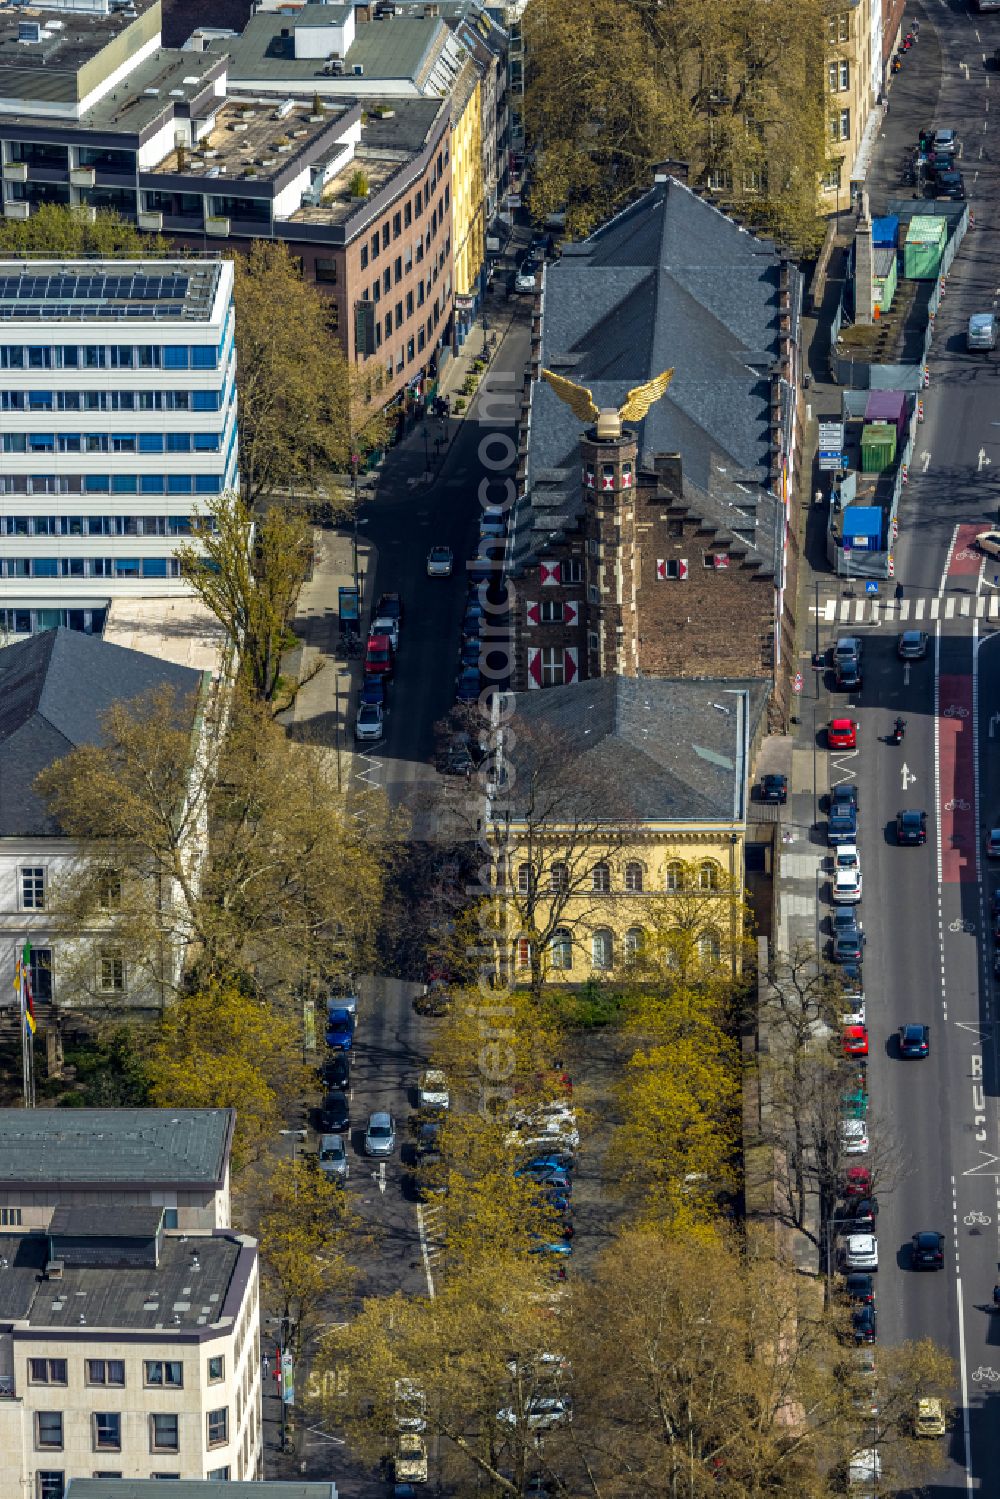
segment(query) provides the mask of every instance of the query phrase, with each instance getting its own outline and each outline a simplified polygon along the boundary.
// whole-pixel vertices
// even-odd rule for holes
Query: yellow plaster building
[[[665,960],[739,964],[743,919],[744,868],[749,765],[764,722],[770,687],[766,681],[605,677],[518,697],[511,721],[497,730],[498,748],[486,829],[504,936],[498,942],[498,962],[515,980],[573,984],[619,976],[656,950]]]
[[[472,60],[466,57],[452,91],[452,143],[451,147],[454,289],[456,297],[472,297],[476,294],[485,251],[485,242],[481,82]]]
[[[821,184],[822,211],[833,212],[851,208],[852,192],[865,182],[880,115],[874,108],[882,85],[882,0],[840,0],[826,17],[827,30],[823,78],[825,123],[828,167]]]

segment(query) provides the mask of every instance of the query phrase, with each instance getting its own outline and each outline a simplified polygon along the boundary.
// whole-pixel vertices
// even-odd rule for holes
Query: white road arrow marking
[[[930,463],[931,455],[929,450],[922,453],[921,460],[922,472],[926,473]]]
[[[910,664],[908,661],[904,663],[903,674],[904,686],[909,686],[910,680]]]
[[[1000,1167],[1000,1157],[981,1150],[980,1154],[985,1158],[978,1165],[964,1171],[962,1176],[985,1175],[1000,1176],[1000,1171],[991,1168]]]
[[[386,1188],[386,1165],[384,1161],[380,1162],[378,1170],[371,1173],[373,1180],[377,1183],[380,1193],[384,1195]]]
[[[985,448],[981,447],[979,451],[978,458],[977,471],[981,472],[984,467],[990,465],[991,461],[986,454]]]
[[[901,769],[902,787],[904,791],[908,789],[909,785],[914,784],[917,778],[908,768],[905,761]]]

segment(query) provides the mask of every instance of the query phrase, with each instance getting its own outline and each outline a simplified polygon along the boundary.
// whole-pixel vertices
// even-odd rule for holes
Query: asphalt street
[[[804,703],[799,744],[817,756],[816,829],[824,828],[818,799],[830,784],[856,778],[861,802],[862,919],[867,937],[864,977],[870,1035],[871,1161],[880,1200],[879,1339],[890,1344],[929,1336],[949,1349],[957,1362],[959,1419],[948,1439],[948,1466],[924,1492],[995,1491],[1000,1464],[1000,1317],[989,1310],[1000,1259],[1000,1079],[994,1011],[990,898],[1000,876],[987,867],[984,836],[1000,812],[1000,643],[990,607],[995,568],[969,546],[977,531],[994,522],[1000,497],[1000,354],[973,357],[964,348],[968,315],[1000,307],[1000,252],[996,243],[1000,83],[984,64],[1000,41],[1000,15],[971,15],[963,5],[942,3],[920,9],[920,40],[893,86],[886,138],[871,183],[873,213],[900,190],[897,169],[902,139],[922,126],[955,127],[962,138],[962,168],[975,221],[952,267],[929,361],[930,379],[896,550],[897,597],[876,622],[869,610],[860,624],[822,623],[822,645],[847,632],[865,637],[864,689],[848,699],[817,675],[814,704]],[[944,1273],[914,1273],[909,1254],[910,1235],[927,1228],[947,1236]],[[823,726],[833,710],[848,711],[861,725],[857,753],[828,753]],[[928,842],[922,849],[895,845],[894,816],[903,807],[928,811]],[[895,1040],[898,1026],[911,1020],[930,1024],[930,1055],[925,1061],[902,1061]],[[903,664],[895,654],[898,630],[919,625],[931,635],[927,659]],[[902,746],[886,742],[897,713],[908,722]],[[820,885],[819,934],[828,931],[829,895]]]

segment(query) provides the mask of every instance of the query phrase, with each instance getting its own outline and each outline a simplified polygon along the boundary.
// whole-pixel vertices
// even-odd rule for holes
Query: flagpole
[[[30,938],[26,935],[23,947],[17,961],[15,984],[18,990],[22,1039],[22,1049],[24,1104],[26,1108],[35,1108],[35,1086],[33,1056],[34,1024],[29,1025],[30,985]]]

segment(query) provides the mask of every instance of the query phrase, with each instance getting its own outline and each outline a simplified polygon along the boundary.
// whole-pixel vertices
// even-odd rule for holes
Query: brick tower
[[[615,436],[601,436],[598,427],[589,429],[581,439],[582,486],[585,503],[583,528],[586,540],[585,599],[587,678],[615,674],[634,677],[638,670],[638,644],[636,628],[635,521],[637,470],[637,440],[635,432],[624,427]]]

